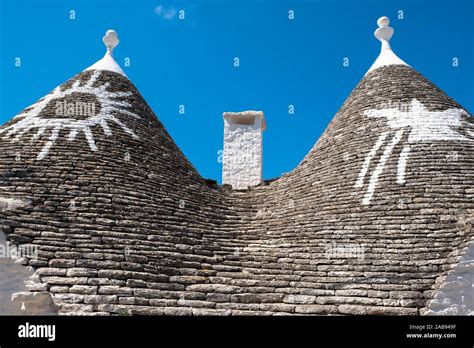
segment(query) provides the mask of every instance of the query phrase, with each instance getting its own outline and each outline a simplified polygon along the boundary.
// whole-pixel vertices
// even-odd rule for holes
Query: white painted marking
[[[377,166],[372,174],[367,191],[362,201],[364,205],[369,204],[378,182],[378,177],[383,170],[385,164],[393,149],[406,128],[408,132],[408,143],[403,148],[398,159],[397,172],[397,184],[404,184],[406,181],[406,169],[411,148],[409,144],[413,144],[421,142],[448,141],[465,141],[474,143],[474,132],[467,130],[467,136],[463,135],[457,129],[467,125],[467,119],[468,115],[467,111],[457,108],[451,108],[441,111],[431,111],[424,107],[417,99],[413,99],[410,104],[405,107],[391,107],[383,109],[373,109],[365,111],[364,115],[371,118],[386,118],[391,129],[397,130],[391,143],[386,146]],[[367,173],[371,161],[380,147],[383,145],[388,132],[383,132],[367,155],[356,180],[355,187],[363,187],[365,177]]]
[[[363,112],[365,116],[373,118],[386,118],[390,127],[394,129],[409,127],[410,131],[408,139],[408,143],[456,140],[463,141],[474,141],[471,139],[467,138],[454,129],[462,126],[464,122],[463,116],[469,116],[465,110],[457,108],[452,108],[441,111],[431,111],[424,107],[417,99],[413,99],[406,110],[400,110],[397,107],[378,110],[374,109]]]
[[[110,128],[105,120],[102,120],[100,124],[104,132],[107,136],[112,136],[112,132]]]
[[[370,151],[366,157],[358,176],[355,186],[356,187],[362,187],[364,182],[365,177],[370,165],[370,162],[384,142],[388,134],[388,131],[384,131],[380,136],[375,144]]]
[[[68,140],[71,141],[75,140],[78,133],[78,130],[77,129],[73,129],[73,131],[72,129],[68,136]]]
[[[406,167],[410,150],[410,146],[409,145],[405,145],[402,150],[399,157],[397,169],[397,183],[399,184],[403,184],[407,181],[405,179],[405,175]]]
[[[97,151],[92,129],[94,127],[100,125],[104,133],[108,136],[112,136],[112,132],[107,123],[109,121],[115,122],[128,134],[134,138],[139,137],[121,121],[115,115],[121,115],[140,120],[140,116],[127,109],[133,106],[125,100],[120,100],[120,98],[125,98],[133,95],[132,91],[120,92],[110,92],[105,89],[109,84],[108,82],[100,86],[94,86],[102,71],[94,71],[88,81],[82,87],[79,80],[75,81],[71,86],[63,91],[58,87],[53,90],[50,94],[42,98],[36,103],[14,118],[19,120],[17,122],[0,130],[0,134],[3,134],[3,139],[13,142],[19,141],[23,135],[33,129],[37,129],[36,134],[32,136],[32,140],[38,140],[43,133],[48,129],[52,129],[52,134],[44,145],[41,151],[37,156],[37,161],[45,158],[58,137],[59,131],[63,129],[69,131],[67,140],[71,141],[75,140],[78,133],[83,131],[91,151]],[[43,118],[39,116],[40,114],[50,102],[69,96],[74,93],[79,93],[88,94],[95,97],[100,105],[100,112],[96,115],[89,116],[85,119],[77,119],[73,116],[68,118],[60,117],[51,117],[51,115],[47,118]]]
[[[44,133],[45,129],[46,128],[39,128],[36,134],[33,135],[32,139],[35,140],[36,140]]]
[[[385,166],[387,159],[389,158],[394,147],[400,140],[403,134],[403,130],[401,129],[396,132],[394,136],[390,142],[385,148],[383,153],[379,160],[377,165],[371,176],[366,193],[363,199],[362,204],[366,205],[370,203],[376,188],[380,174],[381,174]]]
[[[97,151],[97,147],[94,140],[91,129],[88,127],[86,127],[83,131],[85,135],[87,141],[91,150],[93,151]]]
[[[37,159],[38,160],[40,160],[44,158],[48,153],[51,147],[55,142],[58,136],[59,130],[59,128],[54,128],[50,137],[46,143],[43,147],[40,153],[38,154]]]

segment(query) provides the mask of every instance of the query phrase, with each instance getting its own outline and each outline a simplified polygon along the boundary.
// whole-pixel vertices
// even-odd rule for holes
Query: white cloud
[[[163,19],[165,20],[169,20],[173,19],[176,15],[177,13],[177,9],[173,7],[166,7],[163,5],[159,5],[155,7],[154,12]]]

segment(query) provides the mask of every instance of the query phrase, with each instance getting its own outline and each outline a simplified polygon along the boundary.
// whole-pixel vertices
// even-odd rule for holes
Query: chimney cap
[[[262,131],[266,130],[266,122],[265,118],[264,113],[263,111],[247,110],[246,111],[234,112],[224,112],[223,115],[224,119],[229,120],[230,120],[236,123],[240,123],[239,121],[243,121],[246,119],[251,119],[256,117],[260,117],[261,119]]]

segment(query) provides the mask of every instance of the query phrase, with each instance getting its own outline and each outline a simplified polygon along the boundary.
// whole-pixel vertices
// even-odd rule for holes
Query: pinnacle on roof
[[[389,26],[390,22],[389,18],[384,16],[385,17],[381,17],[377,20],[378,28],[375,30],[374,35],[381,43],[381,51],[379,55],[366,74],[380,67],[390,65],[403,65],[407,66],[409,65],[399,58],[392,50],[390,46],[389,42],[394,33],[394,29]]]
[[[113,59],[113,50],[119,43],[119,39],[117,33],[113,30],[108,30],[103,38],[103,41],[107,49],[106,53],[105,53],[104,57],[91,66],[84,70],[106,70],[110,71],[115,72],[124,76],[127,77],[117,62]]]

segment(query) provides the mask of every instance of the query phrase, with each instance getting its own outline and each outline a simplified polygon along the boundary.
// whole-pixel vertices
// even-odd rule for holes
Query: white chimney
[[[224,122],[224,139],[222,184],[230,184],[235,189],[246,189],[247,187],[259,184],[262,180],[262,133],[266,127],[264,113],[260,111],[245,111],[241,112],[227,112],[223,114]]]

